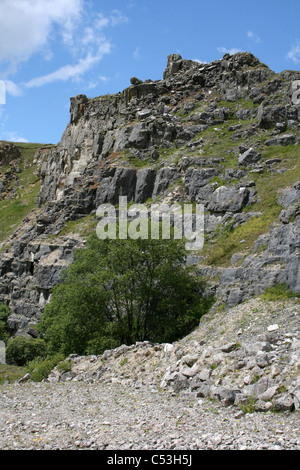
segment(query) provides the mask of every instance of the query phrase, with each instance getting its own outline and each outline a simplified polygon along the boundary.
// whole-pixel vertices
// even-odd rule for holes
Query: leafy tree
[[[184,243],[180,240],[119,240],[99,240],[94,233],[88,240],[85,248],[76,252],[74,262],[64,272],[61,283],[55,286],[50,303],[46,306],[38,329],[48,343],[50,353],[60,352],[66,355],[71,353],[86,354],[101,354],[105,349],[117,347],[121,344],[132,344],[138,341],[171,342],[187,334],[197,326],[202,315],[207,312],[212,302],[203,296],[204,284],[198,277],[192,274],[192,269],[186,266],[186,253]]]

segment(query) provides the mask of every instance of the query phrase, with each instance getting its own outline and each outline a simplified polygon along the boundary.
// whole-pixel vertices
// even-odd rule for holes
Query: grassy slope
[[[21,223],[24,218],[35,206],[36,201],[40,188],[40,177],[38,171],[37,165],[33,163],[35,154],[39,148],[47,148],[49,145],[26,143],[14,143],[21,150],[21,158],[16,162],[16,166],[20,168],[21,172],[17,173],[12,172],[13,175],[17,175],[18,181],[11,181],[9,186],[8,195],[4,199],[0,200],[0,243],[6,240]],[[12,171],[12,165],[8,164],[0,167],[0,177],[7,175]],[[14,194],[11,190],[15,190]]]
[[[299,156],[299,145],[277,146],[265,147],[263,143],[265,139],[265,131],[261,131],[261,135],[256,135],[249,139],[249,146],[254,146],[256,150],[260,152],[262,156],[260,163],[273,158],[280,158],[282,161],[270,167],[266,165],[260,173],[251,173],[247,179],[255,182],[256,187],[259,198],[257,203],[244,209],[245,212],[253,211],[263,213],[259,218],[252,218],[247,222],[234,230],[223,231],[216,239],[216,243],[212,246],[207,245],[205,249],[206,260],[205,261],[208,265],[229,266],[231,255],[242,250],[246,253],[250,251],[258,237],[268,231],[272,223],[277,220],[280,213],[283,208],[278,205],[277,201],[280,194],[285,188],[290,186],[300,179],[300,167],[298,162]],[[238,168],[237,157],[229,149],[229,144],[231,137],[225,129],[215,136],[213,146],[215,155],[223,156],[226,160],[223,166],[233,168]],[[244,143],[242,140],[231,144],[232,148]],[[240,242],[243,241],[242,249]],[[220,184],[224,184],[221,180]]]
[[[0,364],[0,385],[5,383],[7,381],[10,383],[12,383],[19,380],[20,379],[24,376],[26,372],[26,368],[24,367],[14,366],[10,365]]]

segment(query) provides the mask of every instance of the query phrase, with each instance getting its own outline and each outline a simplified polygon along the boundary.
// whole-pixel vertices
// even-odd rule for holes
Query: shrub
[[[204,297],[204,282],[193,272],[193,268],[186,265],[185,243],[181,240],[146,240],[142,239],[132,240],[101,240],[93,233],[87,241],[86,247],[76,252],[74,263],[66,269],[60,284],[55,285],[50,303],[46,305],[38,330],[46,340],[51,354],[60,352],[67,356],[72,353],[83,354],[101,354],[105,349],[147,340],[154,342],[172,342],[189,333],[198,325],[201,317],[211,307],[211,300]]]
[[[58,371],[63,373],[71,371],[72,367],[72,361],[70,360],[66,360],[61,362],[57,365],[57,369]]]
[[[28,362],[38,357],[45,357],[47,349],[46,347],[46,343],[43,339],[39,338],[30,338],[22,336],[11,338],[8,342],[6,350],[6,357],[7,363],[22,366]]]
[[[29,372],[31,376],[31,381],[39,382],[48,377],[54,367],[64,359],[64,356],[61,354],[56,354],[55,356],[49,357],[45,359],[39,358],[29,362],[27,365],[27,372]]]
[[[9,331],[7,327],[7,319],[9,315],[9,307],[5,304],[0,304],[0,340],[5,342],[6,344],[10,336]]]

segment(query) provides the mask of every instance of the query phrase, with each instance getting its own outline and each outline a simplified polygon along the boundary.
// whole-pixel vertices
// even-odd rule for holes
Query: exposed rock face
[[[13,331],[29,332],[37,321],[63,268],[71,262],[73,250],[84,243],[84,236],[66,231],[66,227],[94,214],[98,206],[103,203],[118,204],[120,196],[127,196],[127,202],[143,203],[147,201],[200,203],[204,205],[206,241],[212,244],[223,229],[234,230],[261,216],[262,190],[256,175],[264,175],[267,181],[292,169],[292,164],[287,153],[281,153],[278,149],[295,151],[299,145],[300,107],[291,101],[292,82],[299,78],[299,73],[284,72],[276,75],[251,54],[240,53],[233,56],[226,54],[221,60],[205,64],[183,59],[177,54],[170,55],[162,80],[143,82],[135,77],[131,78],[131,85],[121,93],[89,99],[83,94],[71,99],[70,120],[58,145],[45,151],[41,168],[41,187],[37,208],[8,241],[0,256],[0,302],[8,301],[13,312],[9,321]],[[286,283],[295,292],[300,292],[299,237],[299,179],[295,162],[295,171],[278,193],[278,206],[283,207],[279,217],[274,216],[271,227],[264,228],[255,244],[245,252],[236,247],[230,266],[207,265],[201,253],[190,254],[189,263],[199,264],[199,272],[207,278],[219,301],[228,306],[233,306],[277,283]]]
[[[14,145],[10,143],[0,142],[0,164],[3,165],[7,164],[14,160],[18,159],[20,156],[20,152],[18,148]]]
[[[163,80],[152,82],[141,82],[133,79],[134,84],[121,93],[89,100],[83,94],[71,99],[70,123],[67,127],[57,148],[53,150],[42,170],[42,189],[40,195],[40,205],[50,200],[61,200],[71,192],[78,191],[77,183],[80,178],[90,176],[90,181],[85,179],[85,194],[89,198],[88,183],[95,181],[100,185],[109,167],[115,166],[114,159],[122,154],[142,161],[146,160],[160,148],[180,148],[193,141],[195,137],[210,125],[227,122],[228,114],[225,110],[217,108],[216,103],[209,101],[204,111],[192,114],[188,122],[178,117],[176,113],[182,102],[186,101],[185,112],[193,111],[197,103],[205,100],[214,90],[218,90],[222,99],[227,99],[228,89],[238,90],[234,100],[248,96],[249,88],[253,82],[258,84],[273,73],[265,67],[258,69],[243,71],[245,59],[247,65],[258,67],[259,63],[252,55],[233,59],[228,58],[203,66],[192,61],[182,60],[179,55],[174,54],[168,57],[168,63]],[[237,74],[233,74],[230,69],[240,69]],[[101,169],[98,174],[95,166],[100,164]]]

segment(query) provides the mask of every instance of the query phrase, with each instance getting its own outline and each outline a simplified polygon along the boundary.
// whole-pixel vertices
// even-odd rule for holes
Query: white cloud
[[[110,17],[110,21],[112,26],[116,26],[122,23],[128,23],[129,19],[118,10],[112,10]]]
[[[97,12],[89,0],[0,0],[0,78],[5,84],[6,94],[16,97],[22,96],[25,91],[57,82],[78,81],[83,79],[86,73],[87,89],[95,89],[99,83],[106,83],[109,79],[98,71],[93,77],[87,74],[97,67],[105,55],[110,54],[113,48],[112,40],[108,38],[107,30],[129,22],[127,17],[118,10],[113,10],[107,15]],[[49,64],[54,63],[58,52],[62,51],[65,55],[65,65],[54,67],[50,73],[41,74],[21,83],[17,83],[7,78],[17,72],[21,65],[38,54],[47,64],[47,73],[49,69]],[[24,138],[13,132],[6,132],[4,137],[8,140],[26,142]],[[3,111],[0,104],[1,128],[4,136]],[[139,54],[138,48],[135,55]]]
[[[4,133],[6,140],[8,140],[10,142],[24,142],[26,143],[30,141],[26,139],[25,139],[18,134],[19,133],[14,131],[12,132],[6,132]]]
[[[24,88],[39,87],[56,81],[78,80],[102,60],[104,55],[111,53],[113,46],[111,40],[107,38],[105,31],[108,27],[113,28],[121,24],[128,22],[128,18],[118,10],[112,10],[110,14],[105,16],[101,13],[95,12],[88,0],[0,0],[0,64],[2,68],[0,72],[0,78],[4,79],[16,72],[21,63],[30,60],[32,56],[41,52],[43,59],[49,63],[54,60],[57,52],[64,48],[64,53],[69,53],[65,60],[66,64],[46,74],[35,77],[18,86],[13,82],[7,80],[7,92],[14,96],[20,96]],[[2,67],[6,67],[5,72]]]
[[[91,80],[85,88],[85,89],[90,90],[97,88],[99,85],[99,81],[106,83],[108,80],[108,78],[104,76],[98,76],[99,80]]]
[[[208,64],[208,62],[207,61],[203,61],[199,59],[194,59],[192,60],[200,64]]]
[[[0,7],[0,62],[5,62],[13,66],[29,59],[32,55],[46,47],[53,34],[54,26],[58,26],[64,42],[71,41],[73,32],[76,24],[79,20],[82,12],[84,0],[1,0]]]
[[[257,43],[260,43],[261,42],[261,38],[255,33],[252,31],[248,31],[247,33],[247,37],[251,39]]]
[[[134,50],[133,55],[134,59],[139,60],[137,59],[141,58],[141,48],[139,46]]]
[[[18,132],[14,131],[6,131],[1,134],[0,135],[0,139],[3,140],[11,142],[19,142],[28,143],[29,141],[18,134]]]
[[[80,59],[78,63],[74,65],[66,65],[60,68],[55,71],[43,76],[37,77],[32,79],[23,85],[27,88],[39,87],[47,84],[59,81],[66,81],[70,79],[74,80],[78,80],[81,76],[92,68],[96,64],[102,59],[103,55],[109,53],[111,49],[111,46],[109,42],[104,42],[98,50],[97,55],[88,54],[88,56],[82,59]]]
[[[224,53],[222,54],[229,53],[231,55],[233,55],[239,52],[243,52],[240,49],[236,48],[227,49],[226,47],[219,47],[217,48],[218,52]]]
[[[287,59],[291,60],[295,63],[300,63],[300,43],[298,40],[297,44],[293,45],[287,55]]]
[[[21,96],[23,93],[21,88],[12,81],[10,80],[4,80],[6,91],[9,94],[15,97]]]

